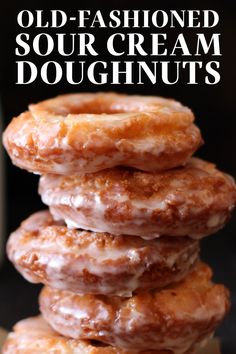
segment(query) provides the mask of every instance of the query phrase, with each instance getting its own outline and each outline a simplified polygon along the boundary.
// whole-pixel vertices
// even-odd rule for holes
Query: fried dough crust
[[[194,116],[190,109],[171,99],[148,96],[133,96],[111,93],[104,93],[88,94],[66,94],[29,106],[29,110],[12,120],[4,133],[3,142],[14,164],[29,171],[41,174],[46,173],[67,174],[90,173],[120,165],[131,166],[145,171],[162,170],[185,164],[188,159],[202,143],[202,139],[199,129],[193,124]]]
[[[151,239],[162,235],[175,236],[188,236],[198,239],[220,230],[228,220],[236,203],[236,186],[232,177],[216,169],[215,165],[200,159],[192,158],[185,166],[163,172],[149,173],[120,167],[82,176],[69,176],[45,175],[40,178],[39,192],[44,203],[48,205],[54,218],[64,220],[70,228],[81,228],[96,231],[104,231],[115,235],[120,234],[128,234]]]
[[[60,354],[173,354],[168,351],[134,351],[126,350],[114,347],[97,342],[86,340],[77,340],[64,337],[54,331],[41,316],[28,318],[17,323],[14,327],[14,331],[9,334],[3,348],[2,354],[43,354],[47,353]]]
[[[223,285],[214,285],[211,281],[212,273],[210,267],[200,262],[193,271],[182,281],[159,291],[141,292],[130,298],[100,296],[90,295],[80,296],[70,292],[62,291],[46,287],[42,291],[40,297],[40,307],[44,317],[56,331],[68,337],[98,340],[116,346],[126,349],[137,349],[168,350],[174,353],[182,354],[191,349],[210,335],[223,319],[229,308],[229,292]]]
[[[131,296],[134,291],[144,289],[161,288],[184,277],[192,268],[198,259],[199,249],[199,242],[186,238],[171,238],[165,237],[151,241],[144,240],[138,237],[128,236],[116,236],[106,233],[99,233],[80,230],[70,230],[64,224],[54,221],[48,211],[42,211],[34,214],[24,221],[18,229],[10,236],[7,246],[7,251],[9,258],[14,264],[20,273],[28,280],[35,283],[41,282],[55,288],[72,291],[81,294],[95,294]]]

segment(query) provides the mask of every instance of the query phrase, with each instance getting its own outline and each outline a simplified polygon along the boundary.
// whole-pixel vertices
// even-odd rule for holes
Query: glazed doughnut
[[[184,277],[192,268],[198,259],[199,247],[198,242],[187,238],[179,238],[173,239],[166,237],[150,241],[144,240],[138,237],[128,236],[114,236],[110,234],[68,229],[62,224],[53,220],[49,212],[43,211],[34,214],[22,223],[21,227],[11,235],[7,245],[7,251],[9,258],[24,277],[31,282],[37,283],[41,282],[55,288],[72,291],[81,294],[85,293],[111,295],[131,296],[133,291],[143,289],[161,288]]]
[[[199,239],[204,236],[214,233],[222,227],[229,218],[236,202],[236,188],[233,178],[217,170],[213,164],[196,158],[191,158],[186,166],[163,172],[150,173],[119,167],[82,176],[71,176],[45,175],[40,178],[39,192],[44,203],[49,205],[51,212],[55,219],[64,220],[68,227],[108,232],[115,235],[122,234],[134,235],[149,239],[162,235],[175,236],[188,236]]]
[[[39,317],[28,318],[17,323],[14,327],[14,331],[9,334],[3,348],[2,354],[43,354],[47,353],[60,354],[131,354],[173,354],[168,351],[137,351],[124,350],[119,348],[109,346],[98,342],[86,340],[77,340],[64,337],[55,332],[45,321],[40,315]]]
[[[5,131],[3,138],[4,144],[14,164],[20,167],[36,173],[77,174],[94,172],[119,165],[131,166],[145,171],[162,170],[185,164],[188,159],[202,142],[199,129],[193,124],[194,116],[190,110],[174,100],[149,96],[133,96],[111,93],[98,93],[96,94],[71,94],[59,96],[30,106],[28,111],[13,119]]]
[[[127,349],[137,349],[168,350],[173,353],[180,354],[192,349],[211,334],[222,320],[229,308],[229,292],[223,285],[215,285],[210,281],[212,274],[210,268],[200,263],[185,279],[178,283],[158,291],[142,292],[130,298],[114,297],[109,297],[102,295],[87,295],[81,296],[73,293],[45,287],[42,291],[40,297],[40,308],[45,319],[58,333],[76,339],[80,338],[101,341],[105,343]]]

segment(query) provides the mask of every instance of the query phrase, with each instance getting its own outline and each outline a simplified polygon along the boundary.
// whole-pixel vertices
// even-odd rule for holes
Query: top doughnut
[[[199,129],[193,124],[194,116],[190,109],[171,99],[151,96],[135,96],[111,93],[84,93],[82,94],[67,94],[35,104],[29,106],[29,110],[12,120],[5,131],[3,137],[4,144],[14,164],[35,173],[74,174],[90,173],[120,165],[134,167],[146,171],[159,171],[185,164],[188,159],[202,143],[201,135]]]

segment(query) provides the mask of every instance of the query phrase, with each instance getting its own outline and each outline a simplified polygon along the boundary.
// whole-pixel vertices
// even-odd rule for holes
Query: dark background
[[[205,57],[202,61],[215,60],[221,60],[221,82],[216,85],[207,85],[203,83],[203,76],[199,76],[200,84],[196,85],[187,85],[185,75],[178,84],[168,86],[160,83],[153,85],[148,81],[143,85],[114,85],[96,86],[86,81],[77,87],[68,85],[65,81],[56,85],[46,85],[39,80],[30,85],[15,85],[16,78],[15,55],[15,35],[24,31],[17,26],[16,17],[18,11],[24,9],[33,9],[32,2],[22,1],[17,4],[12,2],[1,4],[1,57],[1,70],[0,91],[3,115],[3,125],[6,126],[14,115],[18,114],[27,109],[27,104],[41,100],[64,92],[108,90],[131,93],[159,95],[175,98],[192,108],[197,118],[197,124],[201,128],[205,143],[198,153],[199,156],[214,162],[222,169],[236,177],[236,166],[235,161],[236,145],[235,100],[236,61],[235,42],[235,8],[225,2],[212,2],[206,1],[202,4],[198,1],[190,4],[182,2],[168,1],[152,3],[145,2],[119,1],[119,6],[114,2],[100,1],[96,7],[96,2],[82,1],[61,6],[57,3],[47,2],[47,6],[41,4],[34,8],[41,9],[61,9],[70,13],[77,9],[102,9],[104,14],[110,9],[213,9],[218,11],[220,16],[220,23],[216,29],[196,30],[182,30],[188,37],[189,44],[193,42],[195,32],[209,33],[216,32],[221,32],[221,45],[222,57],[214,59]],[[222,231],[202,241],[202,258],[214,268],[214,279],[218,282],[222,282],[231,289],[232,297],[232,308],[230,314],[217,332],[222,340],[222,354],[236,354],[236,282],[235,278],[236,270],[236,245],[235,240],[236,222],[235,217]],[[30,284],[23,279],[6,260],[0,269],[0,326],[10,329],[15,322],[27,316],[35,315],[38,311],[37,298],[40,286]],[[6,235],[17,227],[21,221],[35,211],[44,208],[37,193],[38,177],[14,167],[6,155],[4,170],[0,172],[6,176],[6,190],[5,194],[6,216]],[[99,48],[103,48],[105,35],[111,34],[117,30],[103,29],[93,29],[92,33],[96,34],[96,39]],[[161,32],[167,32],[170,38],[175,38],[177,29],[169,31],[167,27]],[[100,49],[102,54],[97,60],[113,60]],[[51,55],[49,60],[62,60],[56,55]],[[136,28],[134,31],[148,34],[149,30],[143,31]],[[75,27],[71,28],[67,27],[66,31],[76,32]],[[149,58],[136,58],[134,60],[156,60]],[[41,32],[31,28],[30,34]],[[116,60],[133,60],[129,58],[122,58]],[[36,61],[36,57],[32,56],[31,60]],[[176,56],[175,60],[182,60]],[[126,30],[118,30],[125,33]]]

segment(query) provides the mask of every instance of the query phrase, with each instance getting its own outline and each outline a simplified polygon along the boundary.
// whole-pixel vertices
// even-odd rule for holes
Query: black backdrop
[[[235,42],[235,9],[226,2],[218,2],[204,1],[204,5],[197,1],[189,3],[173,1],[168,3],[168,1],[160,2],[119,1],[119,5],[115,2],[100,2],[79,1],[73,4],[69,1],[61,5],[48,1],[47,5],[43,4],[33,7],[39,9],[61,9],[67,11],[72,11],[76,9],[100,9],[104,12],[113,9],[211,9],[219,11],[220,23],[217,31],[221,32],[221,82],[216,85],[206,85],[202,83],[198,85],[188,85],[184,83],[184,79],[174,86],[160,83],[153,85],[148,81],[142,85],[114,85],[96,86],[86,81],[78,86],[71,86],[65,82],[55,85],[46,85],[39,81],[29,85],[15,85],[16,75],[15,63],[16,58],[14,54],[16,34],[20,32],[16,22],[16,15],[19,10],[26,9],[33,9],[32,2],[21,1],[1,4],[1,71],[0,92],[3,112],[4,126],[9,122],[12,116],[17,115],[27,108],[27,104],[41,100],[64,92],[108,90],[131,93],[161,95],[175,98],[192,108],[197,118],[197,123],[201,130],[206,143],[197,154],[202,157],[214,162],[221,168],[236,177],[236,166],[235,161],[236,145],[235,100],[236,61]],[[225,283],[232,291],[232,310],[217,333],[222,337],[223,354],[236,354],[236,283],[235,279],[236,269],[236,245],[235,240],[236,223],[235,218],[221,231],[202,241],[202,258],[210,264],[215,270],[214,280]],[[0,271],[0,325],[9,329],[19,319],[37,313],[37,295],[40,287],[29,284],[18,275],[9,262],[5,261]],[[18,226],[21,221],[34,211],[44,208],[37,193],[37,187],[38,177],[21,170],[11,165],[9,158],[6,155],[5,168],[1,173],[6,175],[6,236],[12,230]],[[93,29],[100,47],[104,46],[104,33],[110,29]],[[105,53],[98,60],[112,60]],[[189,42],[196,31],[193,30],[188,36]],[[51,55],[50,60],[58,59],[57,55]],[[171,37],[175,33],[164,29]],[[177,56],[176,60],[183,60]],[[71,28],[67,27],[68,33]],[[152,59],[146,58],[147,62]]]

